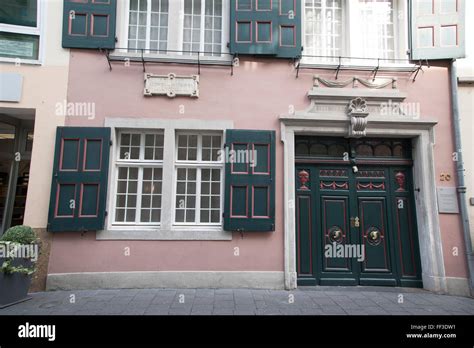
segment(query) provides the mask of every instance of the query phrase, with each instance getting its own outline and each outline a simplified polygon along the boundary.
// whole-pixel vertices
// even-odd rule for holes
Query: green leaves
[[[19,274],[29,275],[33,274],[36,270],[35,266],[27,267],[20,265],[15,265],[13,261],[18,258],[11,255],[17,255],[17,252],[26,246],[28,247],[33,245],[37,248],[39,247],[35,244],[39,241],[37,236],[33,229],[28,226],[20,225],[9,228],[0,239],[1,255],[4,255],[3,262],[0,267],[0,272],[6,274],[21,273]],[[21,259],[36,261],[36,259],[29,257],[22,257]]]
[[[10,228],[4,233],[0,240],[4,241],[8,241],[21,244],[31,244],[36,242],[38,238],[36,234],[32,228],[28,226],[23,225],[19,225]]]
[[[0,272],[7,274],[20,273],[25,275],[29,275],[33,274],[36,270],[36,268],[35,267],[27,268],[29,267],[20,266],[16,266],[12,265],[12,259],[9,259],[5,260],[0,268]]]

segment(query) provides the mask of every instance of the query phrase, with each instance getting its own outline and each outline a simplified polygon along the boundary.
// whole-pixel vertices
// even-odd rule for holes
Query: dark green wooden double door
[[[296,164],[296,232],[298,285],[372,285],[422,287],[421,271],[413,194],[411,167],[366,165],[357,167],[356,173],[349,164],[342,165]]]

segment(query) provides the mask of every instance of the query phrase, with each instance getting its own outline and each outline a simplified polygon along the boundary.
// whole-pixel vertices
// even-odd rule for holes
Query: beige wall
[[[10,108],[25,109],[23,108],[35,109],[35,121],[34,138],[30,176],[24,223],[36,228],[46,228],[49,202],[52,166],[53,162],[55,133],[56,127],[64,124],[64,116],[55,114],[55,104],[61,102],[67,98],[67,91],[69,52],[61,47],[62,20],[63,1],[59,0],[42,0],[41,34],[40,48],[42,52],[42,65],[31,65],[23,64],[16,66],[11,63],[0,62],[0,72],[16,72],[23,76],[23,89],[20,103],[0,102],[0,113],[8,114]]]

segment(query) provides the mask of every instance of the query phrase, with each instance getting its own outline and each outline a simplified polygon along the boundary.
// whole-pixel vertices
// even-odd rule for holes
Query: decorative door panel
[[[419,249],[417,235],[417,224],[415,216],[415,210],[412,188],[412,177],[410,168],[391,168],[390,173],[390,180],[392,184],[391,192],[393,211],[393,225],[394,245],[395,253],[400,256],[398,259],[398,267],[400,275],[400,282],[402,286],[421,286],[421,268],[419,254]]]
[[[312,264],[313,254],[312,221],[313,208],[311,196],[307,195],[298,195],[297,200],[297,243],[299,248],[299,252],[297,264],[297,271],[300,276],[313,276],[313,270]]]
[[[385,197],[359,197],[358,202],[360,221],[360,230],[361,242],[365,251],[365,256],[364,260],[361,264],[361,272],[381,272],[386,273],[391,272],[391,265],[389,252],[387,222],[387,203]]]
[[[314,229],[316,216],[318,210],[317,203],[314,199],[313,183],[310,181],[313,176],[313,170],[307,167],[297,168],[296,173],[297,178],[296,189],[296,241],[298,250],[297,259],[297,271],[299,284],[304,285],[316,285],[315,255],[314,251],[318,249],[317,244],[319,244],[316,240],[315,236],[316,234]]]
[[[350,231],[349,218],[349,194],[337,196],[321,196],[322,218],[322,249],[321,256],[322,272],[328,272],[339,271],[352,272],[352,263],[350,259],[338,256],[338,250],[342,250],[347,244],[352,244]]]

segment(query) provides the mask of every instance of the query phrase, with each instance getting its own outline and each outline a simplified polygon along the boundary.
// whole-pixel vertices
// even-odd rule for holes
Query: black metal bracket
[[[295,58],[294,61],[294,65],[296,62],[296,78],[300,77],[299,76],[300,67],[301,61],[299,59]]]
[[[200,55],[199,51],[197,57],[198,61],[197,63],[198,65],[198,75],[200,75]]]
[[[109,67],[109,71],[112,71],[112,67],[109,53],[109,50],[105,49],[104,50],[100,48],[99,47],[99,52],[104,52],[105,57],[106,57]]]
[[[234,63],[236,58],[238,58],[238,54],[236,53],[234,53],[232,57],[231,66],[231,76],[235,75],[234,74]]]
[[[338,61],[338,65],[336,69],[336,73],[335,80],[339,79],[338,78],[338,76],[341,66],[341,56],[339,56],[338,59],[339,63]]]
[[[421,60],[419,60],[419,64],[417,68],[416,69],[415,71],[414,69],[415,74],[413,78],[412,82],[415,82],[418,75],[421,70],[423,73],[423,68],[422,68],[423,66]]]
[[[143,69],[144,74],[146,72],[145,65],[144,55],[143,51],[145,50],[141,49],[141,58]]]
[[[374,76],[373,77],[373,81],[372,79],[373,83],[375,80],[380,67],[380,59],[377,59],[377,65],[373,71]]]

